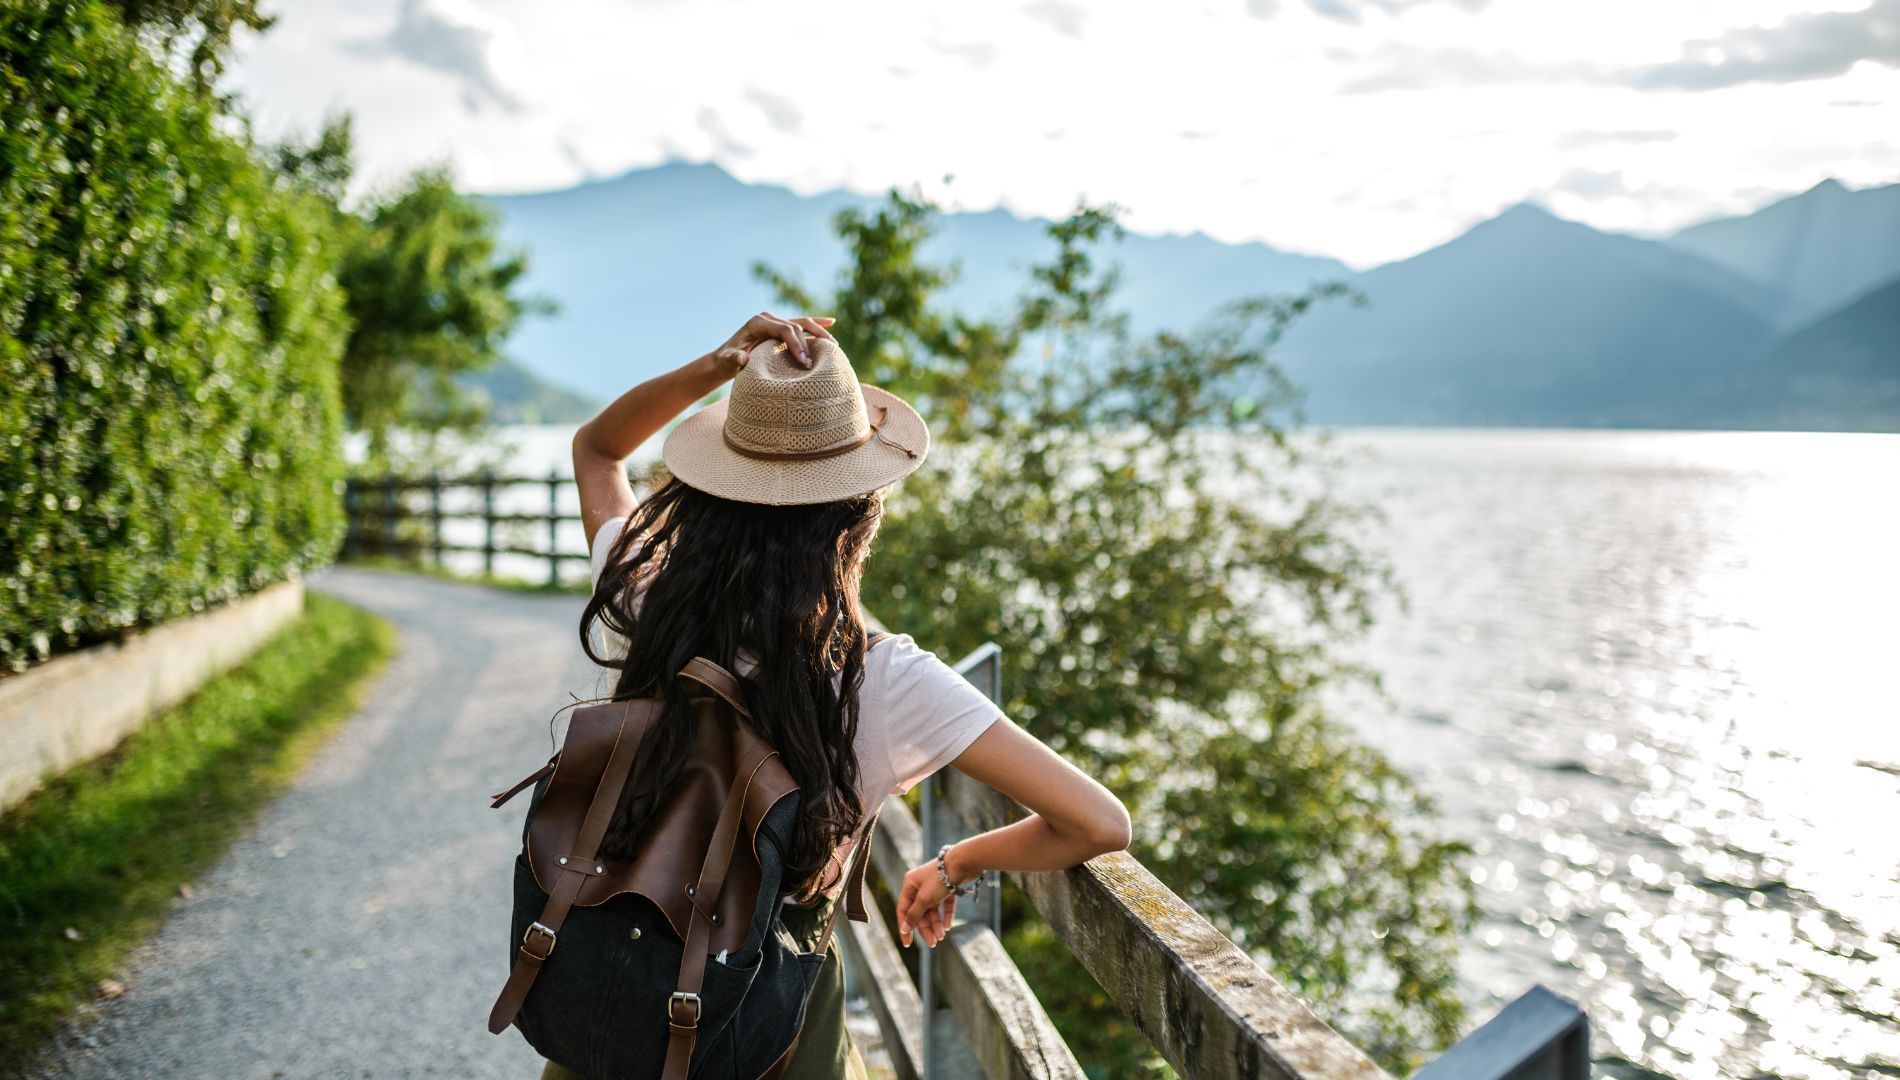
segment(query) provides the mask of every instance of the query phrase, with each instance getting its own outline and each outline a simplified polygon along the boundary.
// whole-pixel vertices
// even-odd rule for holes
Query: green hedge
[[[240,140],[220,131],[217,104],[191,93],[100,4],[0,1],[0,665],[17,668],[46,655],[236,597],[331,557],[340,534],[341,421],[336,370],[348,327],[334,278],[333,215],[314,198],[286,187]]]

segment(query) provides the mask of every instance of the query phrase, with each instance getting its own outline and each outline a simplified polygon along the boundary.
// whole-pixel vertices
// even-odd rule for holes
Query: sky
[[[966,0],[953,4],[661,0],[274,0],[275,28],[241,41],[223,89],[238,92],[267,138],[310,134],[328,114],[353,114],[362,193],[392,184],[417,165],[448,161],[465,190],[489,193],[553,190],[671,160],[713,161],[740,179],[811,193],[841,186],[868,193],[915,185],[945,207],[1059,217],[1081,200],[1120,205],[1125,226],[1144,233],[1195,233],[1336,257],[1358,269],[1420,253],[1523,199],[1596,227],[1654,237],[1714,216],[1747,212],[1832,176],[1855,188],[1900,181],[1900,0],[1244,0],[1140,3]]]

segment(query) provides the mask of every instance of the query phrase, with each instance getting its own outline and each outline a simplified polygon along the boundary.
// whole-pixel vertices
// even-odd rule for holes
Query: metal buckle
[[[540,955],[538,959],[544,959],[551,954],[557,941],[557,933],[537,920],[531,923],[529,927],[524,930],[522,941],[522,948],[526,951],[529,936],[533,934],[538,930],[548,939],[548,948],[546,953]]]
[[[690,1003],[693,1009],[693,1023],[697,1024],[702,1014],[701,996],[697,993],[675,991],[669,999],[668,1010],[669,1023],[672,1021],[674,1007],[682,1002]]]

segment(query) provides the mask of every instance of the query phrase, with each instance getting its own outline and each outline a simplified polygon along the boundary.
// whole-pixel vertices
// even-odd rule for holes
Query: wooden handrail
[[[1268,1077],[1277,1080],[1382,1080],[1388,1076],[1359,1049],[1333,1029],[1127,852],[1116,852],[1062,872],[1007,874],[1008,881],[1024,890],[1048,924],[1170,1064],[1184,1076],[1199,1078]],[[943,774],[948,801],[974,829],[988,830],[1021,818],[1028,812],[1011,800],[951,769]]]

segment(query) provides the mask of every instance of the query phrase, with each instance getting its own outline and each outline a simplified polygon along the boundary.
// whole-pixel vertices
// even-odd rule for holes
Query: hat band
[[[845,443],[810,451],[794,452],[762,451],[741,445],[722,426],[722,439],[729,448],[744,456],[758,460],[782,461],[821,460],[845,454],[863,446],[876,436],[888,413],[887,406],[877,406],[879,419],[869,424],[865,433]],[[906,449],[911,456],[916,455]]]

